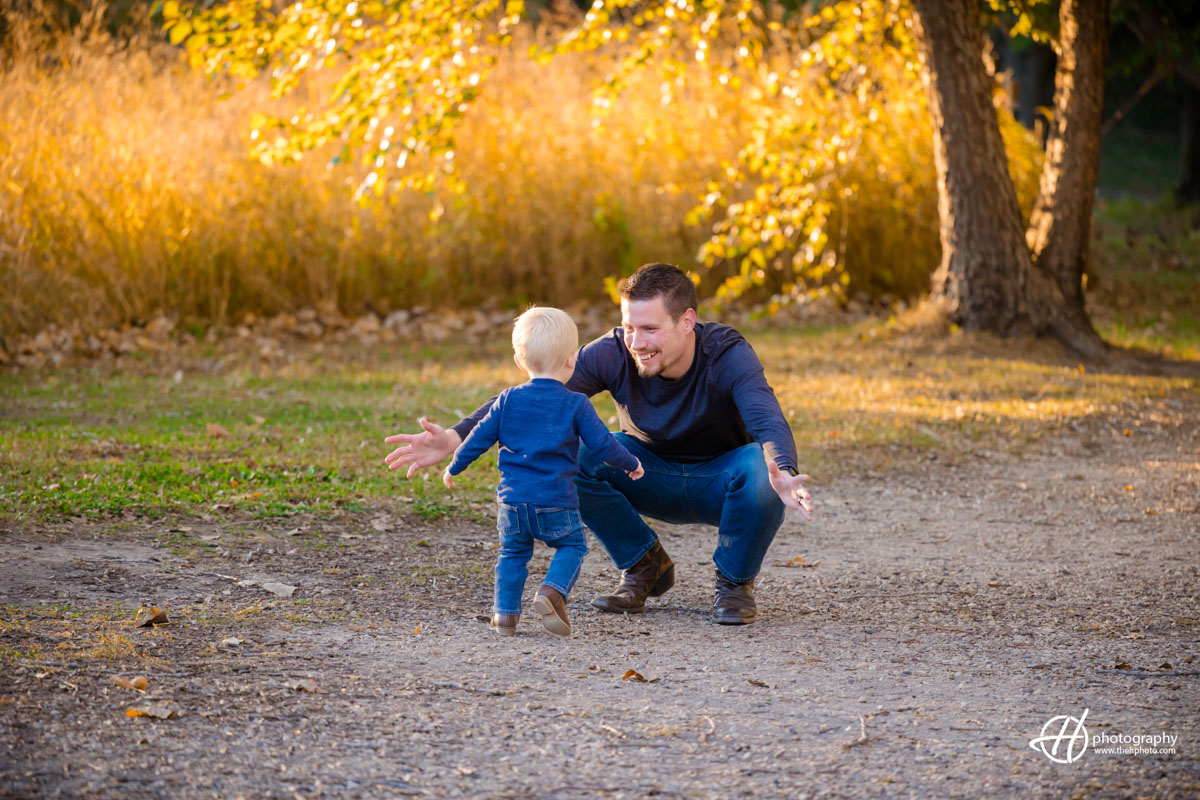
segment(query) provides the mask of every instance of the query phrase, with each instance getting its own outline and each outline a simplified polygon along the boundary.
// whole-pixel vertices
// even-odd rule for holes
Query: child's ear
[[[572,353],[569,357],[566,362],[566,366],[573,369],[577,363],[578,351]]]
[[[519,369],[525,370],[525,366],[518,354],[514,353],[513,358],[514,362]]]

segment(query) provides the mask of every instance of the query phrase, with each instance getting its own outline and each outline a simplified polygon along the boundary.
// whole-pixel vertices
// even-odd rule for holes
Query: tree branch
[[[1158,52],[1160,59],[1164,60],[1181,78],[1195,89],[1200,92],[1200,61],[1194,55],[1186,60],[1170,58],[1156,45],[1173,35],[1166,28],[1162,20],[1140,5],[1136,17],[1126,17],[1124,22],[1143,46]]]
[[[1171,73],[1170,64],[1164,66],[1163,62],[1160,62],[1152,73],[1131,97],[1104,122],[1101,128],[1101,136],[1105,135],[1113,127],[1121,121],[1126,114],[1130,111],[1165,77]]]

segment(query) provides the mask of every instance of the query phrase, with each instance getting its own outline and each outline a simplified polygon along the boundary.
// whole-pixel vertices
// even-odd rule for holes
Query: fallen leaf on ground
[[[289,681],[285,685],[294,691],[315,693],[319,693],[319,685],[313,680],[307,679]]]
[[[804,558],[800,556],[797,556],[786,562],[781,562],[778,566],[793,568],[812,568],[817,566],[821,563],[819,560],[811,563],[806,562]]]
[[[234,637],[228,637],[223,639],[221,643],[226,645],[235,646],[242,644],[245,640],[240,638]]]
[[[755,679],[748,679],[748,683],[752,685],[764,688],[771,688],[769,684],[765,682]]]
[[[131,718],[140,717],[150,717],[156,719],[170,719],[175,718],[177,714],[175,710],[165,703],[150,703],[128,708],[126,712],[127,716]]]
[[[142,676],[135,676],[131,678],[127,678],[119,676],[113,676],[112,681],[116,684],[122,687],[139,691],[143,691],[147,688],[148,682],[146,678]]]
[[[146,627],[165,624],[169,622],[166,612],[153,605],[152,607],[139,609],[138,615],[135,619],[135,627]]]
[[[624,674],[620,680],[632,680],[636,682],[647,682],[646,678],[635,670],[633,669],[629,669]]]
[[[206,432],[208,436],[215,438],[228,438],[232,436],[231,432],[223,426],[218,423],[208,423],[206,426]]]
[[[298,587],[290,585],[274,582],[261,583],[261,588],[271,593],[281,597],[290,598],[294,593]]]

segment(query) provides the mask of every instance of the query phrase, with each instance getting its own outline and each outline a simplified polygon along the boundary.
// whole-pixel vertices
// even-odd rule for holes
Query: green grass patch
[[[289,363],[268,370],[252,353],[235,354],[221,371],[204,371],[213,354],[183,353],[182,380],[175,381],[177,364],[67,368],[54,372],[27,371],[0,376],[0,515],[21,520],[236,512],[253,518],[365,509],[396,502],[422,518],[489,514],[497,480],[495,450],[462,475],[455,492],[443,488],[438,472],[428,471],[411,480],[384,468],[385,434],[412,430],[423,412],[449,425],[499,389],[521,379],[505,347],[445,346],[434,349],[399,345],[368,350],[347,345],[343,352],[306,351]],[[797,440],[802,468],[818,479],[921,462],[938,452],[1019,451],[1075,421],[1093,416],[1120,416],[1127,404],[1163,404],[1178,394],[1195,394],[1195,380],[1093,373],[1049,356],[1040,347],[954,333],[945,336],[902,333],[903,322],[820,328],[783,327],[766,321],[744,328],[763,361]],[[1197,334],[1193,317],[1178,313],[1162,336],[1177,353]],[[607,395],[594,398],[600,416],[615,428],[615,408]],[[323,548],[346,543],[306,538],[304,547]],[[1153,347],[1156,341],[1141,328],[1125,330]]]
[[[255,377],[248,366],[220,374],[189,373],[179,383],[171,376],[94,368],[45,373],[30,372],[1,377],[0,515],[51,519],[75,515],[99,517],[127,512],[150,516],[193,512],[200,509],[245,511],[264,517],[336,509],[360,510],[389,496],[411,504],[415,512],[430,518],[467,512],[494,489],[495,453],[481,459],[451,495],[433,473],[410,481],[386,469],[382,460],[390,448],[381,441],[388,433],[412,430],[421,412],[450,424],[513,378],[500,366],[446,367],[464,361],[466,348],[433,361],[409,355],[396,363],[365,370],[358,366],[320,364],[322,373]]]
[[[1097,328],[1107,340],[1126,347],[1136,347],[1183,359],[1200,360],[1200,253],[1200,208],[1176,208],[1168,201],[1152,203],[1131,199],[1100,201],[1096,208],[1095,231],[1089,280],[1089,303]]]

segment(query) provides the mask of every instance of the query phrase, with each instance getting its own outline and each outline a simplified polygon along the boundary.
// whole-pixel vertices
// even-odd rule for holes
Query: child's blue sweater
[[[531,504],[546,507],[579,508],[574,478],[578,470],[578,451],[580,438],[598,458],[613,466],[630,472],[637,468],[637,459],[613,437],[600,420],[586,396],[568,390],[559,380],[536,378],[526,383],[504,390],[456,451],[449,468],[450,475],[457,475],[498,441],[500,479],[496,499],[507,504]]]

